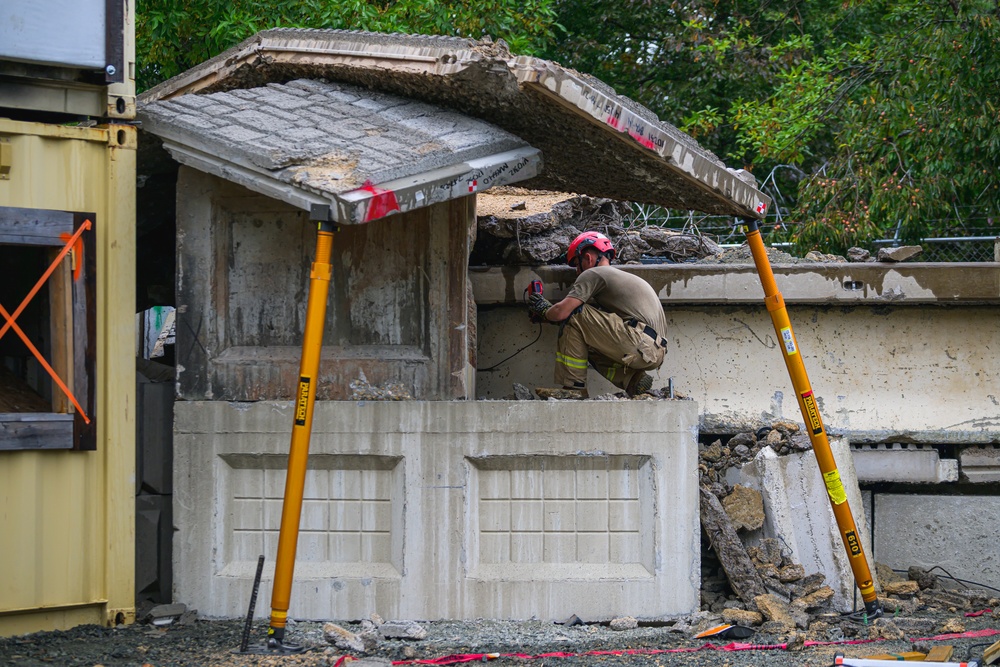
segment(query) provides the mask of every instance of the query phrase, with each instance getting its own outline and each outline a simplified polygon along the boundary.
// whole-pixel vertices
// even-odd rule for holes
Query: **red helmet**
[[[578,259],[580,253],[587,247],[592,246],[602,254],[607,254],[610,260],[615,259],[615,250],[612,243],[609,238],[599,232],[593,231],[588,231],[577,236],[570,244],[567,253],[567,262],[570,266],[574,266],[574,262]]]

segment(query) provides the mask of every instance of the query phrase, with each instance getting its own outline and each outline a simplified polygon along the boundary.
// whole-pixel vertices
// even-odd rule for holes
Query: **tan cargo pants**
[[[635,375],[642,371],[659,368],[664,359],[665,349],[641,330],[628,325],[620,316],[584,304],[581,310],[570,316],[562,326],[557,345],[555,372],[555,381],[563,387],[586,388],[588,363],[617,387],[624,389]]]

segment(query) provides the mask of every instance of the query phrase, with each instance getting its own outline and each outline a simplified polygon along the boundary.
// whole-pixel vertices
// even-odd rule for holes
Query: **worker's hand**
[[[540,294],[530,294],[528,298],[528,306],[530,313],[536,317],[540,321],[546,321],[545,313],[552,307],[552,304]]]

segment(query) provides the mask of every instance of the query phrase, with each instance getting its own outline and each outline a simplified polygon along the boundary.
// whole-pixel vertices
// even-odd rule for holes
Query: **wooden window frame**
[[[77,258],[79,277],[74,279],[70,273],[70,255],[64,258],[60,267],[49,277],[50,299],[50,313],[60,308],[63,315],[55,314],[72,341],[63,341],[62,350],[53,354],[64,354],[65,360],[52,366],[72,369],[64,379],[91,421],[86,422],[65,397],[56,397],[57,388],[53,388],[53,412],[41,413],[28,412],[0,413],[0,451],[47,450],[94,451],[97,445],[96,360],[96,234],[94,228],[96,217],[93,213],[7,207],[0,206],[0,244],[51,248],[51,258],[66,244],[65,238],[75,233],[86,220],[91,220],[91,228],[79,236],[83,246],[83,259]],[[17,336],[9,329],[6,336]],[[15,304],[7,311],[12,315]],[[53,340],[54,351],[59,341]],[[7,321],[0,317],[0,326]]]

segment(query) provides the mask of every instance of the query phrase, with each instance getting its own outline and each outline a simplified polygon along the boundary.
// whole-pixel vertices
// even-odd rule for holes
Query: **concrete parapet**
[[[855,581],[822,475],[812,450],[779,457],[771,448],[763,448],[755,459],[741,468],[730,472],[730,480],[757,489],[763,496],[766,519],[763,528],[756,533],[761,537],[777,537],[791,553],[794,561],[803,565],[806,573],[823,572],[827,584],[836,592],[832,603],[840,612],[854,609]],[[865,553],[868,557],[870,568],[874,570],[870,537],[849,443],[844,439],[831,439],[830,444]]]
[[[994,446],[969,447],[962,450],[959,455],[959,460],[962,472],[970,482],[979,483],[996,482],[1000,481],[1000,447]]]
[[[913,565],[928,569],[939,565],[952,576],[1000,589],[1000,552],[997,548],[997,528],[1000,524],[1000,496],[953,496],[874,493],[872,498],[874,521],[876,527],[875,550],[878,561],[894,568],[904,570]],[[935,570],[934,574],[943,575],[943,571]]]
[[[855,468],[859,482],[941,483],[958,481],[958,461],[953,459],[941,459],[937,449],[929,445],[920,445],[893,443],[873,445],[853,445],[852,451]]]
[[[414,402],[317,402],[290,614],[295,619],[363,618],[374,612],[390,618],[565,618],[574,613],[591,620],[624,614],[653,618],[692,612],[697,608],[700,577],[696,425],[697,405],[690,401],[596,402],[547,401]],[[175,598],[213,618],[245,615],[258,554],[268,559],[256,615],[268,615],[293,406],[288,402],[178,402],[175,426]]]

